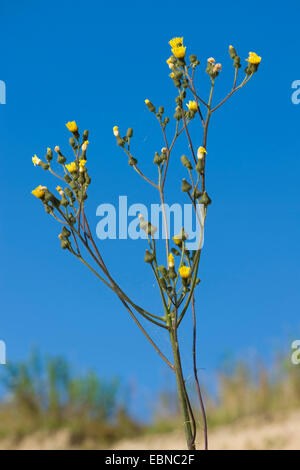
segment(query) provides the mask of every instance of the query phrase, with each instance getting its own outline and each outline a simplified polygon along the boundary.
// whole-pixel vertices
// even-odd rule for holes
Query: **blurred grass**
[[[17,442],[23,438],[38,431],[44,431],[50,434],[62,429],[67,429],[70,436],[70,445],[80,447],[91,447],[106,448],[122,438],[133,438],[142,434],[170,432],[181,427],[176,393],[175,389],[162,390],[155,405],[155,411],[151,425],[143,425],[135,421],[128,412],[126,401],[122,395],[118,379],[106,380],[99,379],[93,372],[80,376],[74,376],[68,363],[61,357],[44,359],[36,352],[32,352],[27,361],[7,364],[0,379],[5,392],[0,404],[0,439],[9,438]],[[224,362],[217,375],[217,386],[214,394],[209,394],[204,390],[209,429],[247,418],[271,418],[277,414],[300,408],[300,366],[293,366],[289,357],[280,353],[268,369],[259,359],[251,364],[244,360]],[[190,389],[192,399],[196,412],[196,418],[201,421],[195,390]]]
[[[217,374],[216,394],[208,394],[202,385],[202,390],[205,400],[208,424],[210,428],[233,423],[239,420],[250,418],[263,418],[270,419],[279,413],[283,413],[295,409],[300,409],[300,366],[296,366],[291,363],[290,357],[283,353],[279,353],[269,369],[258,359],[250,365],[246,360],[230,360],[223,363]],[[175,391],[166,390],[161,393],[157,407],[157,411],[154,419],[153,426],[148,430],[152,433],[168,432],[180,426],[180,420]],[[202,422],[195,390],[189,389],[195,411],[196,419]]]
[[[79,445],[88,439],[94,439],[106,446],[118,438],[125,436],[134,436],[140,431],[140,426],[131,419],[125,407],[118,398],[119,388],[119,383],[116,379],[109,381],[100,380],[93,372],[78,377],[73,375],[67,362],[62,357],[43,359],[40,354],[34,351],[26,362],[8,363],[1,377],[1,382],[5,390],[5,395],[0,404],[0,438],[11,437],[18,440],[27,435],[42,430],[51,432],[61,429],[69,429],[71,444]]]

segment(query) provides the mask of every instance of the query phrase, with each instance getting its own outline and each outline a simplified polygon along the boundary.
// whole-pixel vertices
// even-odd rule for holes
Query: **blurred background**
[[[208,138],[207,188],[213,203],[208,213],[204,250],[199,273],[201,280],[196,300],[198,320],[198,360],[200,381],[205,391],[212,428],[255,416],[269,423],[277,413],[295,418],[300,398],[300,366],[291,366],[291,341],[299,338],[299,154],[300,146],[298,129],[300,106],[292,103],[292,83],[300,77],[298,25],[299,3],[293,0],[288,7],[255,1],[249,6],[233,0],[229,6],[218,0],[212,4],[192,0],[186,5],[176,1],[143,3],[138,2],[66,1],[2,1],[1,50],[0,80],[6,83],[6,105],[0,105],[1,204],[0,209],[1,270],[0,275],[1,300],[0,339],[6,342],[8,364],[0,366],[3,425],[0,431],[4,439],[42,430],[72,428],[72,439],[60,437],[57,445],[111,446],[121,439],[151,432],[167,432],[178,428],[174,381],[159,358],[142,336],[116,298],[71,256],[61,250],[58,238],[59,228],[30,193],[39,183],[55,187],[57,182],[41,169],[32,167],[31,157],[36,154],[43,159],[47,148],[59,145],[71,159],[66,122],[75,119],[81,129],[90,129],[88,167],[93,179],[86,210],[94,233],[97,225],[96,208],[103,203],[118,205],[119,195],[126,195],[129,203],[158,203],[157,196],[127,164],[127,160],[115,143],[112,128],[116,124],[124,134],[128,126],[134,128],[133,152],[145,174],[154,177],[153,155],[164,144],[157,125],[144,103],[146,97],[173,116],[176,91],[170,78],[166,60],[170,54],[168,42],[173,36],[183,36],[188,54],[196,53],[201,63],[196,83],[203,97],[207,96],[210,84],[205,71],[207,57],[212,56],[224,66],[216,84],[215,104],[231,89],[234,71],[228,52],[228,45],[232,43],[243,60],[251,50],[262,56],[261,66],[252,81],[214,114]],[[143,263],[145,244],[143,240],[105,240],[100,243],[102,254],[120,284],[137,301],[157,311],[161,308],[150,270]],[[185,201],[180,194],[182,174],[180,155],[189,150],[183,137],[173,155],[166,192],[169,203]],[[182,323],[183,363],[188,384],[192,387],[191,339],[189,319]],[[275,434],[261,441],[266,448],[290,446]],[[149,328],[153,337],[168,355],[168,341],[154,328]],[[195,145],[202,140],[196,124],[192,130]],[[16,413],[15,426],[10,430],[11,413]]]

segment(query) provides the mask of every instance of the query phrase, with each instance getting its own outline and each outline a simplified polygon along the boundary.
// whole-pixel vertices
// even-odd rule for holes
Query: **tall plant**
[[[193,327],[193,348],[192,355],[194,375],[204,424],[204,448],[208,449],[207,428],[205,410],[197,373],[196,354],[196,332],[195,289],[199,282],[198,274],[202,245],[201,236],[197,249],[192,251],[187,249],[186,242],[188,235],[184,229],[171,240],[170,231],[165,208],[165,187],[167,179],[169,162],[179,136],[185,133],[187,141],[187,154],[180,157],[187,176],[182,181],[181,189],[186,195],[193,207],[194,213],[203,232],[208,210],[211,200],[207,192],[206,175],[206,165],[209,124],[214,113],[236,92],[246,85],[258,69],[261,59],[256,53],[250,51],[244,76],[238,85],[238,73],[241,66],[241,61],[234,47],[229,46],[229,53],[233,62],[234,74],[232,90],[218,103],[213,105],[213,96],[216,81],[220,74],[222,67],[212,56],[207,61],[206,72],[210,81],[210,92],[207,100],[200,96],[196,84],[196,72],[200,64],[196,55],[190,55],[189,60],[186,59],[186,48],[183,44],[183,38],[174,38],[169,42],[172,54],[166,62],[171,70],[170,76],[177,91],[174,119],[174,129],[170,140],[170,118],[164,116],[164,109],[161,105],[157,110],[151,101],[146,99],[145,104],[156,119],[161,129],[164,145],[160,153],[156,152],[153,160],[157,168],[157,178],[154,182],[142,171],[131,149],[133,129],[129,128],[125,136],[120,135],[118,126],[112,127],[118,145],[127,154],[129,164],[147,183],[157,190],[162,209],[165,235],[165,264],[160,262],[156,245],[157,241],[156,227],[139,215],[140,229],[145,231],[149,247],[145,253],[145,261],[151,268],[161,298],[163,315],[158,315],[137,304],[117,283],[94,239],[86,213],[86,204],[87,194],[91,179],[86,166],[89,132],[85,129],[81,137],[75,120],[65,125],[72,134],[69,142],[74,154],[74,160],[69,163],[58,145],[54,149],[57,155],[57,162],[62,170],[60,174],[52,169],[53,150],[48,148],[44,162],[35,155],[32,160],[34,164],[40,166],[62,181],[65,187],[57,186],[58,198],[45,186],[40,185],[32,192],[42,203],[46,211],[62,225],[62,230],[59,236],[61,247],[73,255],[92,271],[105,285],[115,293],[138,327],[162,359],[175,374],[187,445],[188,449],[195,449],[197,426],[186,386],[183,372],[178,331],[184,316],[191,311]],[[168,359],[151,337],[140,321],[139,316],[162,329],[168,337],[172,348],[172,359]],[[191,121],[199,119],[199,129],[203,137],[197,137],[197,142],[193,143],[189,128]]]

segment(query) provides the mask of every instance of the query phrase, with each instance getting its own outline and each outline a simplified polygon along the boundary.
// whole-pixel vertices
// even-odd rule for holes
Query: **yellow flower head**
[[[149,99],[145,99],[145,103],[146,105],[150,103],[150,100]]]
[[[174,268],[175,264],[175,262],[174,257],[172,253],[170,253],[168,259],[168,267],[170,268]]]
[[[81,159],[80,161],[79,159],[79,170],[82,171],[83,171],[86,163],[86,160]]]
[[[172,72],[169,74],[170,78],[174,79],[175,78],[175,74]]]
[[[71,162],[71,163],[66,165],[67,170],[71,173],[76,172],[77,170],[76,162],[74,161],[75,162]]]
[[[202,159],[207,152],[205,148],[201,146],[200,146],[197,151],[197,155],[198,159]]]
[[[190,267],[185,266],[181,266],[179,269],[179,273],[180,275],[183,279],[187,279],[189,277],[190,273]]]
[[[245,60],[249,62],[249,63],[258,65],[261,61],[261,57],[256,54],[255,52],[249,52],[249,56],[248,59]]]
[[[119,133],[118,126],[114,126],[113,129],[113,133],[115,137],[119,136]]]
[[[33,195],[39,199],[40,199],[44,196],[45,192],[45,190],[46,188],[40,185],[32,191],[31,192]]]
[[[198,108],[197,102],[196,101],[192,101],[190,100],[187,104],[188,109],[191,111],[192,111],[196,112]]]
[[[42,161],[37,157],[36,153],[33,158],[32,156],[32,161],[34,165],[35,166],[40,165],[38,164]]]
[[[66,122],[66,126],[70,132],[74,133],[78,132],[78,128],[76,123],[75,121],[71,121],[67,123]]]
[[[176,37],[169,41],[169,45],[171,46],[171,50],[175,57],[178,58],[184,58],[185,56],[186,47],[183,46],[183,37],[181,38]]]
[[[166,62],[171,70],[172,70],[176,67],[175,66],[173,62],[173,58],[172,56],[168,58]]]
[[[178,235],[177,235],[173,237],[173,242],[174,240],[175,245],[180,246],[181,246],[182,242],[182,238]]]
[[[62,197],[64,194],[64,193],[63,189],[59,186],[57,186],[56,189],[59,193]]]

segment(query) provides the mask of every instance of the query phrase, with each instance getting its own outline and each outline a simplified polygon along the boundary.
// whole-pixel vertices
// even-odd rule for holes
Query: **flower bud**
[[[83,141],[84,141],[88,140],[89,135],[89,131],[88,130],[84,130],[83,134],[82,138],[83,136]]]
[[[49,163],[52,159],[53,157],[53,153],[51,149],[51,148],[47,148],[46,158]]]
[[[146,250],[144,260],[147,263],[152,263],[154,260],[154,255],[148,250]]]
[[[155,112],[155,106],[147,99],[146,98],[145,103],[150,111],[151,112]]]
[[[208,206],[212,201],[208,195],[206,191],[205,190],[200,200],[200,203],[204,205],[204,206]]]
[[[69,142],[72,148],[74,148],[76,144],[75,140],[72,136],[70,139],[69,137]]]
[[[229,47],[229,53],[231,58],[234,59],[235,59],[235,58],[237,55],[235,48],[231,45]]]
[[[130,138],[133,136],[133,129],[132,128],[128,128],[127,131],[127,137]]]
[[[192,170],[192,165],[189,159],[184,155],[181,156],[181,161],[183,165],[184,166],[189,169]]]
[[[189,192],[191,190],[192,186],[184,179],[183,178],[182,183],[181,190],[184,192]]]

